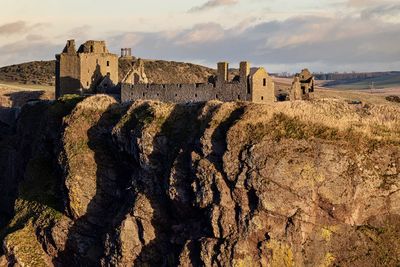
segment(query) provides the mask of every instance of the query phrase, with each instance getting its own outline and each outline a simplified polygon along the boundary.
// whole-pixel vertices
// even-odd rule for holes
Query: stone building
[[[122,80],[123,83],[134,84],[146,84],[148,83],[148,79],[144,69],[144,62],[139,57],[132,66],[128,72]]]
[[[315,79],[311,72],[307,69],[303,69],[300,73],[295,75],[293,83],[289,93],[289,96],[290,100],[306,100],[310,98],[310,93],[314,93]]]
[[[77,51],[76,49],[74,40],[68,40],[66,45],[62,53],[56,55],[56,96],[57,98],[65,94],[86,94],[97,93],[97,88],[106,88],[116,86],[118,83],[118,56],[109,52],[104,41],[88,41],[81,45]]]
[[[158,100],[168,102],[180,103],[191,102],[197,102],[213,100],[219,100],[224,102],[235,101],[249,101],[258,103],[275,102],[275,88],[274,83],[264,68],[260,68],[250,69],[250,64],[247,62],[241,62],[240,65],[239,75],[230,82],[228,68],[228,63],[221,61],[218,65],[217,77],[212,83],[202,84],[148,84],[137,82],[132,76],[121,83],[121,101],[124,102],[142,99],[151,100]]]

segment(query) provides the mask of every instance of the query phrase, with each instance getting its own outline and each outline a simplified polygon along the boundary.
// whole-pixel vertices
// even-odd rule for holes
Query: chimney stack
[[[240,62],[240,82],[245,82],[247,81],[247,77],[250,75],[250,63],[246,61],[242,61],[244,62]]]
[[[228,81],[228,63],[226,62],[219,62],[217,66],[218,66],[217,73],[218,71],[218,82],[220,83],[224,83]]]
[[[63,51],[63,53],[74,54],[76,53],[75,40],[73,39],[69,40],[68,40],[66,45]]]

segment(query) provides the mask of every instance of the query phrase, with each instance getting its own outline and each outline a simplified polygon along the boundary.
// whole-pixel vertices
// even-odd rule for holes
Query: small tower
[[[247,82],[248,77],[250,74],[250,63],[246,61],[242,61],[244,62],[240,62],[240,82],[243,83]]]
[[[228,65],[230,65],[226,62],[219,62],[217,66],[217,81],[220,85],[221,84],[228,82]]]
[[[75,44],[75,40],[71,39],[72,40],[68,40],[66,45],[63,51],[63,53],[70,54],[76,54],[77,52]]]
[[[131,48],[121,48],[121,58],[133,57],[132,56],[132,52]]]

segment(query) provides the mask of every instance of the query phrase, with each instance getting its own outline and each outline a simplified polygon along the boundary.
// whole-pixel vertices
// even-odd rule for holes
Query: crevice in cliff
[[[228,176],[224,169],[223,164],[223,156],[227,149],[227,140],[226,142],[228,132],[230,128],[234,126],[238,120],[242,117],[245,111],[245,106],[240,106],[234,110],[229,116],[229,117],[219,124],[219,125],[214,131],[211,138],[212,146],[212,152],[209,157],[211,162],[213,163],[215,167],[221,174],[225,182],[232,192],[235,186],[234,182]]]
[[[248,201],[249,203],[250,213],[253,214],[257,210],[259,203],[259,197],[258,197],[256,192],[254,188],[250,188],[247,192]]]
[[[87,145],[89,150],[94,152],[94,157],[96,172],[96,188],[95,194],[88,204],[84,215],[74,220],[74,224],[69,228],[67,239],[65,243],[65,250],[60,252],[58,256],[54,261],[55,264],[69,264],[84,263],[90,265],[99,265],[104,252],[103,241],[106,234],[113,229],[116,220],[122,220],[123,215],[127,213],[127,206],[132,206],[121,204],[128,202],[132,203],[133,199],[130,193],[125,190],[129,185],[132,174],[136,164],[128,157],[116,147],[111,138],[111,130],[121,118],[122,113],[118,106],[110,105],[108,109],[103,111],[99,115],[99,119],[86,131],[78,134],[87,135]],[[66,175],[70,175],[73,170],[69,165],[66,170]],[[84,116],[91,116],[96,117],[96,112],[94,110]],[[71,253],[74,251],[79,253]]]

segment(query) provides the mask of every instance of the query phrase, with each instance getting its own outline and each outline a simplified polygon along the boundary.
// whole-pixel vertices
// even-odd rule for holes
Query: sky
[[[400,0],[144,0],[68,0],[0,0],[2,8],[0,18],[0,66],[20,63],[35,60],[47,60],[54,59],[55,54],[61,52],[67,39],[75,39],[78,44],[88,40],[105,40],[111,52],[119,54],[122,47],[130,47],[135,57],[191,62],[214,67],[218,61],[229,61],[233,67],[243,60],[250,61],[253,66],[263,66],[270,72],[297,72],[305,66],[315,72],[376,71],[400,70]]]

